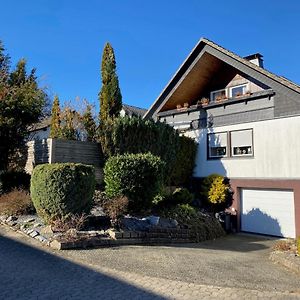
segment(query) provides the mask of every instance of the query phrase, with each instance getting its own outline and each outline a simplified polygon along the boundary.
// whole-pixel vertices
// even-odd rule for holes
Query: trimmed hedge
[[[180,136],[178,142],[176,153],[176,162],[171,175],[171,184],[177,186],[186,186],[188,185],[193,174],[193,169],[194,171],[197,149],[197,143],[191,138],[184,136]]]
[[[29,191],[30,183],[30,175],[24,172],[12,171],[8,171],[4,172],[0,172],[0,195],[6,193],[10,192],[14,189],[22,189],[28,191]]]
[[[67,217],[71,214],[75,214],[88,213],[93,205],[93,196],[95,188],[95,177],[94,168],[91,166],[81,164],[69,163],[57,163],[55,164],[47,164],[39,165],[34,168],[31,179],[31,198],[38,214],[47,222],[59,218]]]
[[[161,160],[159,157],[155,156],[150,153],[144,154],[128,154],[113,156],[105,163],[104,172],[105,191],[107,196],[112,198],[113,197],[124,196],[128,197],[129,201],[128,209],[132,212],[140,212],[148,209],[151,207],[153,198],[158,192],[163,182],[163,176],[165,164]]]
[[[165,181],[170,185],[184,185],[188,183],[193,171],[197,146],[193,139],[179,136],[178,132],[168,125],[164,123],[151,120],[145,120],[135,117],[123,117],[112,120],[108,120],[99,127],[100,131],[98,135],[101,143],[103,153],[106,159],[115,155],[127,153],[146,153],[150,152],[154,155],[158,156],[165,162],[166,176]]]

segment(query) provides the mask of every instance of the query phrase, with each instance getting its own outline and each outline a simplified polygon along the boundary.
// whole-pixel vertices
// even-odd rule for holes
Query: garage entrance
[[[285,190],[257,189],[241,189],[241,230],[243,231],[263,234],[284,237],[295,238],[295,219],[294,196],[293,191]]]

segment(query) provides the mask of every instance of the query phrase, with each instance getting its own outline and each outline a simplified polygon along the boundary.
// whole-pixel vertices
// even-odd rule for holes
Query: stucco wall
[[[300,179],[300,116],[295,117],[285,118],[254,122],[227,126],[215,127],[211,132],[227,131],[253,128],[253,134],[254,157],[232,158],[225,158],[213,160],[207,160],[207,129],[198,130],[186,132],[186,135],[195,138],[199,144],[195,169],[194,176],[199,177],[204,177],[212,173],[218,173],[233,178],[266,178],[281,179],[279,178]]]

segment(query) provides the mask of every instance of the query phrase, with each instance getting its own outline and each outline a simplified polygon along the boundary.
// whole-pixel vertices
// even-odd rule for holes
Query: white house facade
[[[198,150],[194,177],[201,178],[216,173],[229,177],[234,191],[233,207],[237,210],[239,227],[243,231],[286,237],[300,237],[300,86],[284,78],[273,74],[263,68],[262,55],[257,53],[243,58],[206,39],[201,39],[160,95],[147,112],[145,118],[153,118],[167,123],[198,142]]]

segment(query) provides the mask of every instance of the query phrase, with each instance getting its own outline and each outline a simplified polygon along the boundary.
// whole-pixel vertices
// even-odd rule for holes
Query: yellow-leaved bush
[[[224,183],[224,179],[222,176],[218,176],[216,177],[215,177],[208,192],[208,198],[209,202],[214,204],[223,203],[226,201],[228,193],[229,193],[230,186],[229,185]]]

